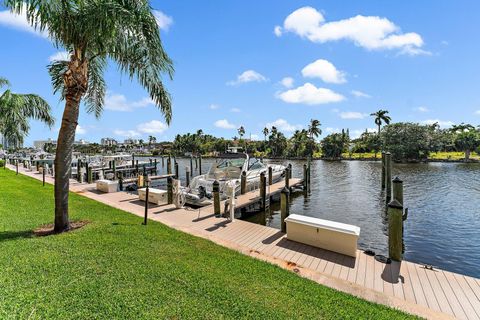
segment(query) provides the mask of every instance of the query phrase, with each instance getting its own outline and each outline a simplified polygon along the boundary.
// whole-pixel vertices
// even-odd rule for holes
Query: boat
[[[235,194],[239,196],[241,189],[241,175],[244,170],[246,173],[246,184],[247,190],[252,190],[258,188],[260,184],[260,175],[263,171],[268,178],[269,167],[272,168],[272,183],[275,183],[284,178],[286,166],[280,165],[265,165],[262,160],[255,158],[251,158],[245,153],[235,152],[228,152],[219,156],[219,159],[212,165],[207,173],[193,178],[189,187],[182,187],[182,192],[185,197],[185,201],[187,205],[198,207],[209,205],[213,203],[213,182],[218,180],[220,189],[220,199],[223,200],[227,198],[226,190],[228,185],[235,184]]]

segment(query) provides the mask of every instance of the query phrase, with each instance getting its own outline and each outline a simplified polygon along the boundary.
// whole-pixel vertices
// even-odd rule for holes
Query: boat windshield
[[[224,159],[217,163],[212,166],[208,173],[208,178],[211,178],[219,180],[239,179],[246,159],[240,158],[234,158],[232,159]]]

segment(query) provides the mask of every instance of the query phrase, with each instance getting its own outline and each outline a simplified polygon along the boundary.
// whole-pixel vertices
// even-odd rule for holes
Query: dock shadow
[[[280,238],[285,235],[285,234],[280,231],[279,231],[274,234],[263,240],[262,239],[262,244],[271,244]]]
[[[399,283],[399,281],[404,284],[404,279],[402,275],[400,275],[401,262],[391,260],[393,261],[389,264],[385,264],[385,266],[382,272],[381,277],[384,281],[390,283],[394,284]]]
[[[206,229],[205,230],[209,232],[212,232],[221,228],[227,227],[230,222],[231,224],[231,221],[230,220],[227,220],[220,222],[213,225],[213,226]]]
[[[193,222],[199,222],[210,218],[215,216],[215,215],[213,212],[212,214],[208,214],[208,215],[196,218],[191,221]]]

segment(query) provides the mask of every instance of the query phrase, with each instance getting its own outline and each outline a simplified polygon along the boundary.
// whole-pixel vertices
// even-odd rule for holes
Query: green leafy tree
[[[321,146],[323,157],[329,159],[340,159],[342,154],[346,148],[346,143],[345,134],[339,133],[334,133],[325,137],[321,142]]]
[[[383,149],[392,153],[392,158],[396,161],[419,161],[424,160],[429,156],[431,141],[430,127],[425,125],[421,125],[414,123],[394,123],[384,127],[382,131],[381,137]]]
[[[4,141],[1,144],[17,148],[23,144],[24,137],[28,135],[30,127],[29,122],[32,119],[41,121],[52,127],[54,123],[54,119],[51,113],[51,108],[45,100],[39,96],[34,94],[21,94],[13,93],[9,88],[0,95],[0,132]],[[0,87],[10,85],[7,79],[0,78]]]
[[[84,99],[87,112],[94,113],[98,118],[102,113],[106,88],[104,77],[104,72],[107,66],[107,60],[117,63],[120,70],[132,79],[138,79],[139,83],[147,90],[151,98],[160,109],[169,124],[171,119],[171,104],[170,97],[162,82],[162,74],[166,74],[171,78],[173,74],[172,63],[163,48],[157,23],[149,2],[133,0],[118,1],[112,0],[86,1],[60,0],[43,1],[25,0],[5,0],[5,5],[17,14],[25,11],[28,22],[42,31],[46,31],[55,46],[65,48],[69,54],[69,60],[55,61],[49,66],[54,92],[60,92],[65,105],[59,133],[55,162],[55,232],[61,232],[69,229],[68,205],[69,181],[75,132],[78,120],[80,103]]]
[[[457,134],[456,134],[454,142],[456,148],[461,151],[465,152],[465,160],[469,161],[470,157],[471,151],[475,149],[480,146],[480,137],[479,133],[474,128],[469,130],[463,131]]]
[[[382,123],[384,123],[388,125],[391,121],[391,117],[389,116],[388,115],[389,111],[380,109],[379,111],[369,114],[374,117],[374,121],[378,128],[378,134],[380,134]]]

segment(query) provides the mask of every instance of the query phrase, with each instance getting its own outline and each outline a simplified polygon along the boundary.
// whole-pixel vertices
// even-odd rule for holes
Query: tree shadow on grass
[[[25,238],[30,238],[34,237],[34,235],[33,230],[24,230],[20,231],[6,231],[0,232],[0,242],[15,240]]]

